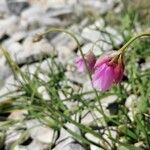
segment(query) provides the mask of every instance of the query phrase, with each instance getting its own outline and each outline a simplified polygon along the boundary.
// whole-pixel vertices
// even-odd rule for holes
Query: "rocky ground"
[[[122,9],[122,3],[118,0],[105,0],[107,1],[99,0],[0,0],[0,43],[3,48],[7,49],[13,59],[25,73],[28,67],[30,74],[35,72],[38,65],[40,64],[42,72],[38,75],[43,79],[46,80],[47,74],[47,61],[50,62],[49,55],[56,57],[56,61],[66,66],[65,76],[74,83],[75,83],[74,88],[79,88],[76,86],[82,84],[84,92],[90,91],[92,87],[85,74],[79,74],[75,69],[73,61],[75,57],[79,54],[77,45],[67,34],[55,32],[48,34],[47,36],[37,43],[33,42],[33,38],[35,34],[44,32],[47,28],[54,27],[67,29],[75,33],[78,38],[84,53],[93,48],[94,53],[98,56],[104,51],[108,51],[114,48],[113,45],[116,47],[122,45],[124,41],[124,39],[121,34],[117,30],[107,23],[103,17],[96,17],[106,15],[110,10],[118,14]],[[42,150],[47,149],[51,143],[55,141],[55,145],[54,150],[85,150],[80,144],[76,142],[68,132],[61,128],[59,135],[52,129],[44,126],[36,119],[30,119],[25,122],[24,126],[28,129],[34,127],[33,130],[29,130],[29,135],[25,138],[24,143],[15,147],[16,150]],[[0,52],[0,95],[3,95],[9,91],[16,90],[15,81],[13,73],[1,51]],[[18,140],[20,136],[20,132],[16,132],[14,126],[7,131],[5,142],[4,140],[5,149],[10,149],[13,143]],[[103,100],[102,101],[104,108],[108,108],[109,104],[113,104],[118,97],[115,95],[111,95]],[[21,111],[16,111],[10,114],[9,113],[9,118],[16,119],[22,119],[23,115],[27,113],[25,109]],[[136,99],[136,95],[130,95],[127,100],[125,106],[130,109],[131,102]],[[88,115],[82,120],[85,125],[93,121],[90,115]],[[66,125],[77,133],[81,133],[78,128],[70,123]],[[39,87],[38,91],[43,93],[43,99],[49,99],[48,95],[42,91],[44,91],[43,87]],[[96,141],[96,138],[87,133],[86,136],[92,140]],[[99,150],[95,146],[91,145],[91,150]],[[68,103],[66,104],[69,108],[76,104]],[[96,12],[95,18],[89,16],[95,12]],[[112,131],[112,135],[116,137],[116,132]],[[125,89],[130,90],[128,84]],[[98,43],[94,45],[94,47],[92,43]],[[1,101],[5,100],[1,97]]]

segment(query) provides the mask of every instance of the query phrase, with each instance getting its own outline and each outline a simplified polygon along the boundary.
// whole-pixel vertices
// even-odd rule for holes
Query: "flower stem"
[[[86,69],[88,73],[90,80],[92,81],[91,73],[90,72],[88,68],[88,66],[84,57],[84,55],[79,42],[75,35],[73,35],[75,34],[67,30],[58,28],[51,28],[49,29],[45,32],[41,34],[39,34],[39,36],[40,38],[36,38],[35,43],[37,39],[37,41],[44,36],[51,32],[60,32],[64,33],[63,32],[69,35],[74,39],[77,44],[77,45],[82,57],[85,64]],[[105,113],[102,106],[101,102],[99,101],[99,97],[97,92],[95,88],[93,87],[93,83],[92,86],[95,93],[97,100],[99,104],[100,108],[97,108],[96,106],[97,111],[101,113],[103,115],[106,125],[106,127],[108,131],[110,137],[112,137],[110,130],[108,127],[107,122],[108,119],[106,118],[108,118]]]
[[[150,36],[150,30],[149,32],[145,32],[141,33],[134,37],[129,40],[123,47],[118,50],[121,51],[122,54],[128,46],[137,39],[143,36]]]

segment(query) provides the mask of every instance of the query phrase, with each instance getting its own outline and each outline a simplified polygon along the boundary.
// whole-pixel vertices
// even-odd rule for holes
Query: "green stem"
[[[88,73],[88,75],[91,81],[92,81],[91,73],[90,72],[88,68],[88,66],[84,57],[84,55],[81,48],[80,44],[78,40],[74,34],[74,33],[71,32],[67,30],[63,29],[53,28],[48,29],[47,31],[42,34],[40,34],[40,37],[42,37],[51,32],[63,32],[68,34],[74,39],[77,44],[77,45],[82,57],[85,64],[86,69]],[[108,129],[107,121],[107,117],[105,113],[104,112],[103,108],[99,99],[99,98],[98,94],[96,90],[93,86],[93,83],[92,86],[95,93],[96,97],[100,107],[100,111],[97,107],[96,109],[103,115],[106,125],[108,131],[110,136],[111,136],[111,133],[109,127]]]
[[[150,36],[150,32],[145,32],[141,33],[134,37],[129,40],[123,47],[119,49],[119,51],[124,52],[127,47],[133,42],[137,39],[143,36]]]

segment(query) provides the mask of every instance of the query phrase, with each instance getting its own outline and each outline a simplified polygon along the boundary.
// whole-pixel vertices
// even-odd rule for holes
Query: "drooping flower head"
[[[112,51],[112,52],[107,53],[103,55],[97,60],[95,64],[94,69],[95,70],[93,75],[92,76],[92,82],[94,87],[99,90],[104,91],[108,90],[112,85],[114,83],[119,83],[121,80],[123,76],[124,69],[123,54],[117,51],[117,52]]]
[[[92,51],[90,51],[84,55],[84,58],[86,62],[88,69],[91,73],[94,71],[94,66],[96,62],[96,58]],[[75,60],[75,64],[79,72],[83,72],[86,68],[85,69],[85,64],[83,58],[80,56],[78,56]]]

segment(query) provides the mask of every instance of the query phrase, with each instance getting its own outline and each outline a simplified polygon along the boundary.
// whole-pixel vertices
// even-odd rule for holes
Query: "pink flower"
[[[92,76],[92,82],[94,87],[99,90],[104,91],[108,90],[112,85],[114,83],[119,83],[121,80],[123,76],[124,68],[123,59],[123,55],[118,52],[116,53],[114,52],[108,53],[102,56],[97,60],[95,65],[94,67],[95,71],[93,75]]]
[[[84,58],[87,64],[87,66],[90,72],[92,73],[94,70],[94,66],[96,62],[96,58],[94,54],[92,54],[94,53],[90,51],[84,55]],[[75,64],[79,72],[83,72],[85,70],[85,66],[83,58],[80,56],[75,59]]]

